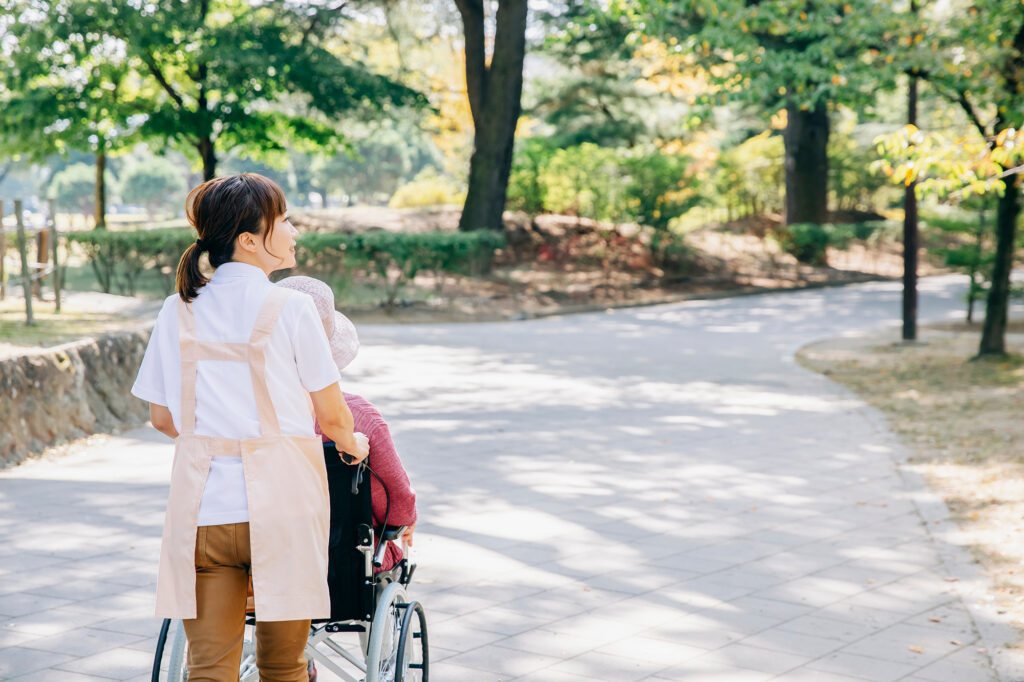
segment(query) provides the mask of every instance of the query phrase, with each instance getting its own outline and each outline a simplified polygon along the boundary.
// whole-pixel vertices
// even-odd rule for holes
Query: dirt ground
[[[687,234],[686,243],[691,249],[691,259],[676,273],[664,272],[641,260],[620,255],[619,262],[603,266],[553,260],[537,260],[526,265],[501,261],[486,278],[447,277],[441,284],[429,276],[421,276],[403,292],[395,309],[388,313],[378,305],[356,305],[341,303],[340,307],[356,321],[389,323],[497,321],[633,305],[644,305],[712,296],[858,282],[882,278],[899,278],[902,273],[902,258],[897,244],[868,245],[854,242],[846,251],[830,249],[827,268],[799,264],[794,257],[783,252],[773,240],[728,230],[706,229]],[[941,272],[932,263],[921,263],[921,276]]]
[[[832,340],[808,346],[797,355],[801,363],[846,386],[886,414],[890,427],[903,437],[914,453],[910,466],[922,473],[946,502],[961,531],[960,535],[992,578],[999,609],[1010,615],[1015,625],[1024,631],[1024,418],[1024,322],[1012,324],[1008,338],[1011,355],[1000,359],[972,360],[981,334],[977,325],[956,324],[922,328],[920,343],[906,345],[896,340],[896,335]]]

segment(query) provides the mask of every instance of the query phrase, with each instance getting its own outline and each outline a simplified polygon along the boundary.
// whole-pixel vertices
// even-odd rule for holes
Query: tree
[[[205,180],[214,177],[219,156],[228,152],[254,157],[284,157],[289,149],[312,150],[337,148],[345,136],[334,125],[344,113],[378,117],[390,106],[421,105],[423,100],[413,90],[370,72],[357,63],[338,56],[330,47],[332,32],[345,17],[340,9],[274,0],[253,5],[222,0],[206,0],[184,3],[174,0],[159,0],[141,5],[130,0],[81,0],[68,4],[67,20],[77,32],[122,41],[129,57],[137,60],[146,78],[161,90],[162,96],[142,124],[142,133],[180,148],[201,164]]]
[[[1018,4],[992,0],[970,0],[965,7],[955,7],[946,15],[931,15],[931,35],[907,31],[903,42],[912,49],[907,59],[917,74],[961,110],[973,133],[953,138],[935,131],[926,132],[909,125],[905,130],[880,142],[889,157],[888,170],[896,180],[909,184],[920,181],[920,192],[934,191],[964,197],[974,193],[992,191],[999,193],[996,212],[996,247],[978,356],[1004,355],[1011,274],[1017,238],[1017,227],[1022,209],[1019,134],[1024,125],[1024,110],[1020,102],[1024,89],[1024,15]],[[927,44],[929,51],[912,48]]]
[[[733,101],[756,106],[766,115],[785,110],[785,214],[787,223],[827,223],[829,112],[838,105],[865,105],[876,88],[892,86],[891,59],[883,59],[875,48],[884,45],[895,24],[887,5],[877,0],[852,0],[814,3],[803,0],[778,0],[768,3],[737,0],[640,0],[612,3],[612,10],[626,15],[648,35],[658,37],[705,69],[717,90],[709,99],[709,104]]]
[[[156,207],[177,203],[185,190],[183,178],[178,168],[165,159],[158,157],[131,166],[122,173],[121,182],[121,197],[124,202],[132,204],[143,204],[146,208],[148,216],[152,222]]]
[[[0,136],[8,149],[37,162],[54,153],[66,154],[71,148],[95,154],[94,205],[96,228],[105,227],[107,189],[105,181],[108,156],[127,148],[138,139],[139,118],[153,106],[153,91],[145,88],[136,72],[139,63],[128,55],[125,42],[92,32],[76,30],[68,18],[77,3],[6,1],[0,4],[0,12],[10,17],[5,32],[4,68],[0,70],[0,107],[5,110],[0,122]]]
[[[57,207],[88,215],[93,212],[95,200],[95,184],[96,170],[85,164],[77,163],[69,166],[55,175],[50,184],[48,197],[54,199]]]
[[[513,155],[515,133],[520,114],[526,41],[527,0],[498,0],[492,53],[488,64],[486,47],[484,0],[454,0],[462,19],[465,47],[467,92],[474,125],[474,149],[471,157],[467,194],[459,224],[459,230],[472,230],[482,228],[503,229],[502,219]]]

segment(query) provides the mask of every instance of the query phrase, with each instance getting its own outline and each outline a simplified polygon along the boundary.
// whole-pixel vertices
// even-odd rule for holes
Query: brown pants
[[[189,682],[237,682],[243,646],[245,612],[251,559],[248,522],[198,527],[195,557],[197,580],[197,618],[183,621],[188,643]],[[311,622],[305,621],[256,622],[256,653],[261,682],[308,682],[304,650]]]

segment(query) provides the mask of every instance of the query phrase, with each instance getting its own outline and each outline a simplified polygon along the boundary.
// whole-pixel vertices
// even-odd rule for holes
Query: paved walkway
[[[420,495],[419,570],[414,593],[427,605],[436,682],[685,680],[689,682],[839,681],[974,682],[997,680],[978,633],[993,626],[973,621],[958,593],[967,581],[951,582],[963,553],[941,542],[942,514],[894,464],[904,454],[873,414],[834,384],[795,365],[791,355],[804,342],[890,323],[898,306],[898,285],[875,284],[836,289],[701,302],[519,323],[363,328],[363,352],[345,385],[376,401],[389,418]],[[171,446],[153,430],[142,429],[53,460],[33,461],[0,476],[0,678],[37,682],[95,682],[108,679],[146,680],[158,621],[149,617]],[[927,281],[921,313],[931,320],[960,314],[957,280]]]

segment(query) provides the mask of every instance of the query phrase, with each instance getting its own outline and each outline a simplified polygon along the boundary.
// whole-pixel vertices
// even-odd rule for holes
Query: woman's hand
[[[323,389],[309,394],[313,404],[314,412],[323,434],[335,443],[339,452],[346,452],[352,455],[355,463],[364,460],[368,454],[368,442],[365,436],[358,442],[353,431],[353,418],[337,382]]]
[[[369,455],[369,440],[366,435],[360,432],[356,432],[352,435],[355,446],[352,450],[347,448],[338,451],[349,454],[354,461],[346,462],[350,464],[356,464],[364,460]]]

